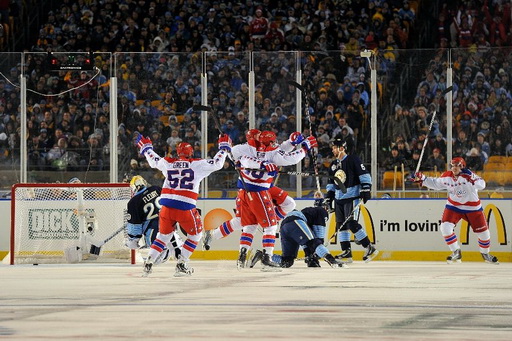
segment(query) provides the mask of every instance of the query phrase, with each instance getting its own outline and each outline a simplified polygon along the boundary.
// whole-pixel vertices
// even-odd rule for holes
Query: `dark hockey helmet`
[[[347,143],[345,139],[340,135],[336,135],[331,142],[331,146],[335,146],[342,147],[346,149],[347,147]]]

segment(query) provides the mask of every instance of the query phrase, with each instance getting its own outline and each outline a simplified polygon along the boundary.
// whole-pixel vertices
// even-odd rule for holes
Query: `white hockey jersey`
[[[162,158],[151,149],[144,154],[150,166],[159,169],[165,177],[164,183],[162,187],[160,202],[161,205],[182,210],[189,210],[195,208],[201,180],[208,176],[213,172],[221,169],[225,161],[227,155],[227,151],[221,150],[215,155],[213,159],[202,159]]]
[[[246,144],[237,145],[232,148],[232,151],[235,162],[239,162],[242,168],[257,169],[261,168],[261,162],[264,161],[275,164],[278,166],[287,166],[296,164],[302,160],[307,153],[302,149],[291,152],[287,152],[279,147],[269,150],[258,150],[254,147],[246,143]],[[271,174],[262,169],[261,171],[251,170],[241,170],[240,174],[243,178],[247,191],[254,192],[258,192],[264,190],[268,190],[271,186],[274,178],[276,174]],[[243,189],[244,187],[239,178],[237,187]]]
[[[478,191],[484,189],[486,185],[485,180],[473,173],[472,177],[475,181],[473,184],[465,178],[461,176],[455,176],[452,171],[446,171],[438,178],[426,177],[422,185],[435,190],[448,190],[448,200],[447,198],[446,208],[460,213],[465,213],[482,210],[481,202],[478,195]]]

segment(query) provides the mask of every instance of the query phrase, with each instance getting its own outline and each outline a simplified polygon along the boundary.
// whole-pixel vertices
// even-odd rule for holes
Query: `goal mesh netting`
[[[70,263],[79,262],[134,262],[133,253],[124,246],[125,229],[121,229],[126,223],[126,208],[131,195],[129,184],[15,184],[12,189],[11,210],[11,230],[10,253],[8,257],[10,264]],[[102,245],[104,241],[120,229],[121,231],[111,239]],[[90,246],[100,246],[96,248]]]

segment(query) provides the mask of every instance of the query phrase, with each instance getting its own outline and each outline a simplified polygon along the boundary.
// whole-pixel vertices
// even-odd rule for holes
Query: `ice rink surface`
[[[503,263],[497,266],[479,262],[468,262],[452,265],[440,262],[406,262],[374,261],[370,263],[354,262],[349,268],[333,269],[322,263],[322,268],[306,268],[304,262],[297,262],[292,268],[277,272],[262,272],[260,268],[237,270],[234,261],[190,261],[195,271],[191,277],[173,278],[175,261],[171,261],[155,268],[149,277],[141,278],[141,265],[112,265],[90,264],[64,265],[0,265],[0,340],[231,340],[508,340],[512,340],[512,263]]]

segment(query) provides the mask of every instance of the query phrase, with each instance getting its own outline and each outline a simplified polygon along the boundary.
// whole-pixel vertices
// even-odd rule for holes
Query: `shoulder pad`
[[[451,171],[444,171],[446,172],[442,173],[441,177],[454,177],[453,172]]]

